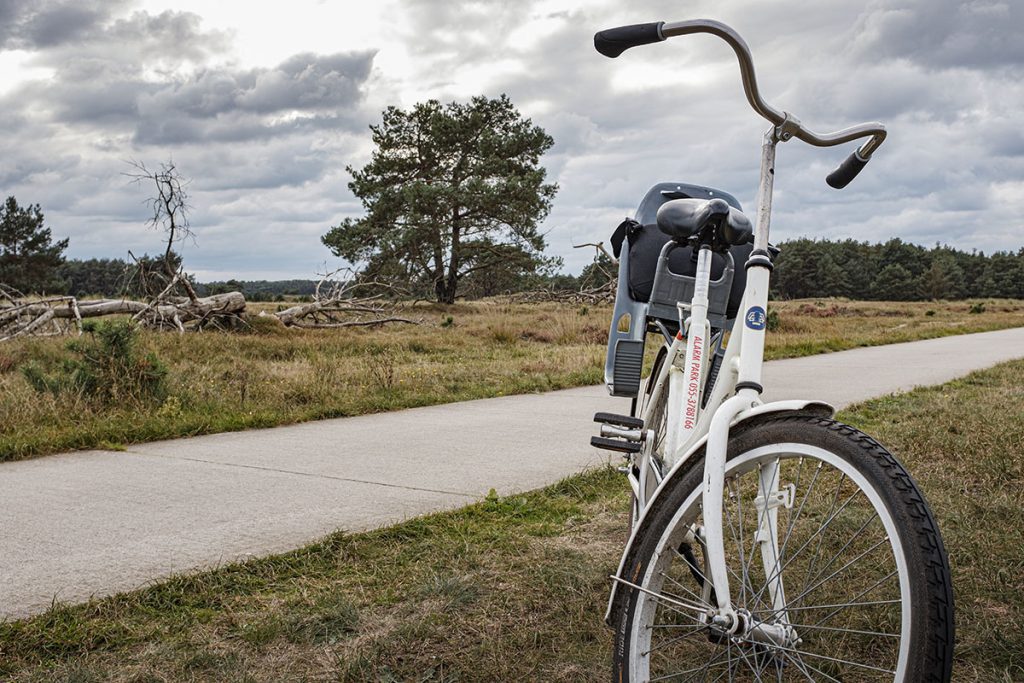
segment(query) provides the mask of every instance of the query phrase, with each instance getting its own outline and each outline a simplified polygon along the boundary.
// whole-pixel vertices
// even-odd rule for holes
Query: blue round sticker
[[[748,309],[745,318],[745,323],[748,328],[755,330],[764,330],[766,326],[766,314],[764,309],[758,306],[755,306]]]

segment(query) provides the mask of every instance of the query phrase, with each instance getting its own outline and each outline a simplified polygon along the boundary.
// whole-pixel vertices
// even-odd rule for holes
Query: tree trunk
[[[227,314],[239,314],[245,311],[245,298],[240,292],[231,292],[198,299],[195,303],[189,302],[178,304],[160,304],[152,307],[156,315],[166,317],[169,321],[176,313],[184,321],[202,318],[212,313]],[[123,299],[79,302],[78,309],[82,318],[119,314],[137,314],[145,311],[151,307],[144,302]],[[52,309],[54,318],[63,319],[76,318],[73,307],[67,306],[52,308],[48,303],[30,304],[18,310],[19,314],[30,315],[41,315]]]
[[[461,266],[461,235],[458,221],[459,217],[458,210],[454,209],[452,215],[452,232],[450,262],[446,279],[445,287],[447,298],[444,303],[453,304],[455,300],[459,275],[458,271]]]

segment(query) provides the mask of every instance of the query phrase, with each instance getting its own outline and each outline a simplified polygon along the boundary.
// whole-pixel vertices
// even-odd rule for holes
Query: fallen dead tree
[[[239,291],[202,298],[148,303],[126,299],[115,299],[80,301],[74,297],[67,296],[32,299],[9,298],[0,304],[0,341],[26,336],[49,336],[82,333],[82,319],[114,315],[130,315],[144,327],[160,329],[173,329],[184,333],[188,328],[199,329],[212,325],[222,326],[227,317],[238,318],[245,310],[245,298]]]
[[[577,290],[562,290],[550,288],[532,290],[511,295],[511,300],[518,303],[537,303],[554,302],[559,303],[596,305],[604,303],[610,303],[614,301],[616,288],[616,281],[612,280],[598,287],[584,288]]]
[[[187,289],[189,296],[174,296],[170,292],[186,278],[180,272],[158,295],[148,302],[129,299],[80,300],[72,296],[60,296],[29,298],[0,284],[0,342],[20,337],[82,334],[82,319],[116,315],[128,315],[141,326],[149,329],[185,331],[209,329],[230,329],[242,324],[247,302],[243,294],[237,291],[202,297],[195,296],[192,286]],[[312,301],[299,304],[274,313],[260,312],[261,316],[271,315],[287,327],[317,329],[365,326],[378,326],[391,323],[419,324],[423,321],[400,316],[400,305],[385,297],[394,290],[379,283],[359,282],[354,277],[338,282],[329,280],[336,272],[322,276]],[[374,289],[376,294],[356,297],[356,291]]]
[[[286,326],[292,327],[321,329],[364,326],[379,326],[390,323],[421,324],[423,319],[415,320],[399,316],[400,307],[385,297],[389,294],[396,294],[393,286],[378,282],[360,282],[351,271],[346,270],[348,277],[340,281],[331,279],[342,270],[322,274],[315,288],[312,301],[294,306],[272,314]],[[368,296],[356,296],[356,292],[370,290],[378,292]]]
[[[574,245],[574,248],[595,247],[595,257],[591,266],[585,270],[581,278],[583,282],[578,290],[570,290],[550,288],[544,288],[517,293],[511,296],[511,300],[516,302],[533,303],[552,302],[576,304],[597,304],[614,302],[616,293],[618,260],[607,251],[602,242]]]

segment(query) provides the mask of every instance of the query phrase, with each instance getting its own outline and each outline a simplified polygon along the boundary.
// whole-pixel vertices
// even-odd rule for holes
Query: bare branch
[[[573,248],[581,248],[590,246],[595,248],[597,252],[602,253],[614,264],[618,264],[618,260],[610,254],[604,246],[603,241],[595,243],[588,242],[577,245],[573,244]],[[598,259],[595,255],[595,261]]]
[[[149,168],[142,162],[132,160],[128,162],[136,171],[122,173],[134,183],[140,185],[150,182],[154,183],[156,195],[146,200],[146,205],[150,207],[152,214],[146,223],[152,228],[164,231],[166,240],[162,264],[165,277],[170,280],[174,278],[176,269],[173,263],[173,247],[175,243],[191,238],[194,244],[195,238],[190,226],[189,213],[192,207],[188,203],[187,188],[191,181],[182,176],[172,161],[161,163],[159,170]],[[198,298],[187,276],[177,280],[192,302],[196,302]]]

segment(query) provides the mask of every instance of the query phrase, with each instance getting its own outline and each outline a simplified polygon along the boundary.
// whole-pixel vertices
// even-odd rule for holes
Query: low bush
[[[34,361],[21,367],[25,378],[35,391],[52,393],[56,396],[71,393],[104,406],[110,406],[127,403],[135,404],[160,403],[167,397],[167,367],[152,353],[142,353],[138,348],[138,330],[129,319],[84,326],[89,335],[67,342],[66,349],[73,355],[65,358],[50,372]]]

